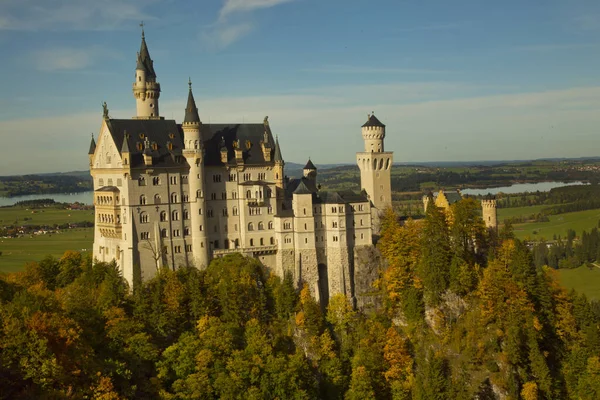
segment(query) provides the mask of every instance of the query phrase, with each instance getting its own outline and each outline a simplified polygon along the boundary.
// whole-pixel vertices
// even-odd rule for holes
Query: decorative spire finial
[[[144,27],[145,25],[143,21],[142,20],[139,26],[142,28],[142,39],[145,39]]]
[[[91,135],[93,141],[94,138],[94,133],[92,131]]]
[[[107,103],[104,101],[102,105],[103,107],[103,118],[108,119],[109,117]]]
[[[191,77],[188,78],[188,83],[189,89],[191,92],[192,86]]]

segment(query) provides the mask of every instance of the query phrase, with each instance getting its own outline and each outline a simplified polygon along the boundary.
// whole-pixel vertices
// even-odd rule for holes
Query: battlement
[[[489,200],[482,200],[481,203],[482,204],[482,208],[495,208],[497,207],[497,203],[495,199],[491,199]]]

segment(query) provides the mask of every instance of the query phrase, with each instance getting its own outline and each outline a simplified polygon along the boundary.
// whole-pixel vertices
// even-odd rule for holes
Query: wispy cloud
[[[590,13],[575,17],[574,20],[575,25],[580,29],[586,31],[591,31],[600,30],[600,13]]]
[[[25,30],[29,31],[48,30],[108,30],[119,29],[129,21],[150,20],[155,18],[146,12],[147,7],[158,0],[72,0],[1,0],[0,5],[0,30]]]
[[[295,0],[225,0],[224,4],[219,13],[219,18],[221,19],[225,18],[229,15],[236,13],[245,13],[260,9],[268,8],[276,6],[281,4],[290,2]]]
[[[28,65],[33,65],[34,68],[40,71],[72,71],[81,70],[94,64],[97,60],[115,57],[114,53],[104,48],[97,46],[83,48],[63,47],[46,48],[33,51],[27,55],[26,60]]]
[[[249,34],[257,28],[256,24],[251,18],[254,11],[274,7],[282,4],[291,2],[296,0],[224,0],[223,4],[219,12],[216,22],[202,32],[201,37],[204,43],[211,48],[225,48]]]
[[[518,51],[545,52],[549,52],[566,50],[570,50],[590,48],[596,47],[600,46],[600,44],[586,43],[566,43],[562,44],[543,44],[529,45],[517,46],[512,49]]]
[[[327,65],[325,66],[301,69],[304,72],[331,73],[338,74],[437,74],[448,73],[451,71],[413,68],[404,68],[382,67],[362,66],[340,65]]]

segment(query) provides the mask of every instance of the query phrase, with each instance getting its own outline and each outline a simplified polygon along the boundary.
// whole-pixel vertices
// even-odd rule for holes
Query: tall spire
[[[185,111],[185,117],[183,123],[200,123],[200,120],[197,107],[193,96],[191,78],[188,82],[189,88],[188,99]]]
[[[276,138],[274,157],[274,161],[277,162],[283,162],[283,158],[282,157],[279,143],[278,139],[278,135]]]
[[[88,155],[93,155],[95,153],[96,145],[94,138],[93,132],[92,134],[90,146],[88,153]]]
[[[140,50],[138,54],[137,65],[136,69],[141,69],[145,71],[147,78],[156,78],[156,74],[153,67],[153,62],[150,57],[147,45],[145,39],[145,34],[143,26],[144,26],[143,21],[140,25],[142,28],[142,38]]]

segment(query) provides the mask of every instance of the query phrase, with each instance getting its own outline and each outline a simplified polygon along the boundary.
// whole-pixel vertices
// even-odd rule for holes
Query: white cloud
[[[219,23],[215,25],[212,29],[203,33],[202,38],[207,47],[214,49],[224,48],[250,33],[254,29],[254,25],[250,21],[235,25],[230,25]]]
[[[115,53],[99,46],[89,46],[85,48],[61,47],[46,48],[35,50],[30,53],[26,56],[26,63],[32,65],[39,71],[72,71],[81,70],[94,64],[96,60],[100,60],[108,58],[115,58]]]
[[[230,14],[250,12],[259,9],[270,8],[281,4],[290,2],[295,0],[225,0],[223,6],[220,11],[219,15],[220,19],[224,18]]]
[[[133,21],[148,20],[155,19],[145,11],[148,5],[154,3],[158,0],[61,0],[1,0],[0,5],[0,30],[107,30],[118,29],[125,25],[129,25]]]
[[[597,128],[600,124],[600,87],[576,88],[538,92],[495,95],[476,95],[483,89],[457,83],[436,83],[372,85],[315,88],[289,95],[207,98],[196,92],[197,103],[203,123],[225,122],[229,123],[260,122],[268,114],[274,134],[278,134],[286,161],[305,162],[309,155],[319,163],[354,162],[354,153],[363,147],[360,127],[371,110],[387,125],[386,148],[395,152],[395,161],[452,161],[594,156],[598,147]],[[32,172],[78,170],[87,169],[87,149],[89,145],[89,132],[98,132],[102,112],[98,112],[43,118],[0,121],[0,139],[10,150],[0,158],[0,169],[5,174]],[[185,95],[181,99],[161,101],[161,113],[181,121],[185,106]],[[134,113],[134,109],[110,110],[114,118],[128,118]],[[30,163],[31,158],[44,161]]]

